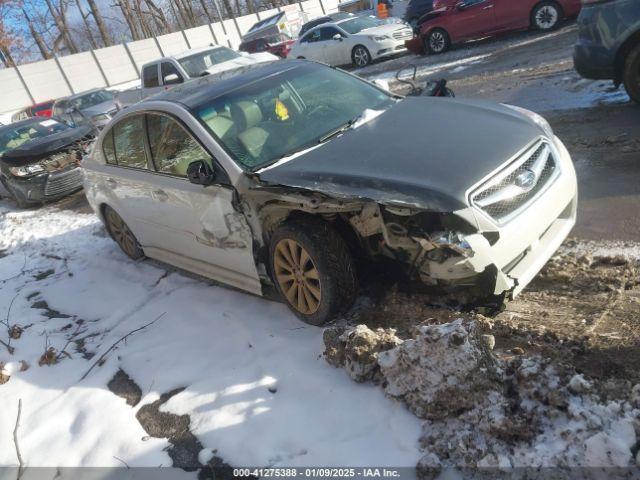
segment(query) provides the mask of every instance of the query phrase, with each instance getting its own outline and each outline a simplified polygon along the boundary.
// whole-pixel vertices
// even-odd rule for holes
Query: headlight
[[[512,105],[506,104],[502,104],[502,105],[512,109],[524,115],[530,119],[543,129],[545,133],[550,139],[554,139],[554,134],[553,130],[547,120],[542,117],[536,113],[526,109]]]
[[[104,114],[100,114],[92,117],[92,121],[95,123],[101,122],[100,123],[104,122],[108,122],[110,119],[110,117],[108,115]]]
[[[369,38],[371,38],[375,41],[379,42],[387,40],[391,39],[389,38],[392,38],[387,35],[382,35],[384,36],[373,36]]]
[[[40,165],[37,164],[33,165],[29,165],[21,167],[12,167],[9,169],[12,175],[19,177],[27,177],[32,176],[45,171],[45,169]]]

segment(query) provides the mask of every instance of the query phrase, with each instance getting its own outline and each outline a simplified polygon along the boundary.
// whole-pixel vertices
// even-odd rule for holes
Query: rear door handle
[[[154,190],[153,193],[154,197],[159,200],[161,201],[165,201],[169,199],[169,195],[163,190]]]
[[[494,7],[493,3],[492,5],[490,5],[483,7],[483,10],[486,10],[494,8]]]
[[[106,182],[109,187],[114,188],[117,186],[117,182],[113,179],[111,178],[107,178]]]

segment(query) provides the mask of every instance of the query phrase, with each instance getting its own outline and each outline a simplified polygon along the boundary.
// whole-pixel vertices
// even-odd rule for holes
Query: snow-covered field
[[[354,384],[342,370],[331,368],[322,358],[322,330],[299,322],[283,305],[169,272],[148,262],[133,263],[119,251],[94,215],[67,211],[51,207],[15,212],[12,204],[0,200],[0,322],[0,340],[9,343],[6,325],[23,327],[21,337],[10,341],[14,354],[0,344],[0,360],[7,383],[0,384],[0,465],[18,465],[11,435],[20,398],[23,406],[18,439],[27,466],[122,466],[122,461],[131,466],[171,465],[166,439],[149,438],[134,416],[141,406],[157,400],[161,394],[182,386],[187,388],[169,400],[162,410],[190,414],[190,428],[207,450],[217,449],[217,455],[233,466],[383,465],[415,466],[420,456],[418,441],[422,423],[399,402],[387,398],[376,386]],[[142,388],[142,401],[134,409],[108,390],[106,385],[120,367]],[[119,337],[154,320],[158,320],[121,343],[81,381],[83,374]],[[39,359],[51,346],[56,364],[39,366]]]

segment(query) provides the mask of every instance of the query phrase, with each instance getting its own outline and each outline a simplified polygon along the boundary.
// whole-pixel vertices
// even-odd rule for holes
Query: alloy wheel
[[[363,67],[367,65],[370,61],[370,59],[368,51],[362,47],[357,47],[354,51],[353,55],[355,64],[359,67]]]
[[[446,45],[446,41],[443,34],[438,31],[434,31],[436,32],[432,32],[429,38],[429,43],[431,51],[438,53],[442,51]]]
[[[125,253],[130,257],[135,258],[138,253],[137,241],[127,226],[119,215],[113,210],[109,208],[106,210],[105,214],[109,230],[114,239]]]
[[[306,250],[297,241],[290,239],[283,239],[275,246],[274,266],[276,279],[281,290],[293,308],[305,315],[311,315],[318,310],[322,298],[322,294],[319,273],[315,264]]]
[[[550,5],[546,5],[539,9],[536,14],[535,17],[536,26],[542,30],[547,30],[551,29],[556,26],[559,18],[559,14],[557,8]]]

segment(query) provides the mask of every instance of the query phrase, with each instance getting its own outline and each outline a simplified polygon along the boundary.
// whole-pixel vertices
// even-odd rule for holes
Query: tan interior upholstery
[[[239,141],[246,151],[254,158],[259,158],[269,135],[267,131],[259,127],[252,127],[247,129],[238,136]]]
[[[232,105],[230,111],[233,120],[238,132],[240,132],[237,137],[242,147],[252,158],[259,158],[269,135],[267,131],[257,125],[261,123],[263,119],[262,111],[256,103],[247,101],[241,101]]]
[[[229,135],[231,134],[234,126],[234,122],[229,118],[225,116],[221,115],[217,115],[212,118],[207,120],[207,124],[209,127],[217,137],[223,140]]]
[[[248,101],[241,101],[232,105],[230,109],[231,116],[238,132],[242,132],[247,129],[255,126],[262,121],[263,117],[260,108],[256,103]]]

